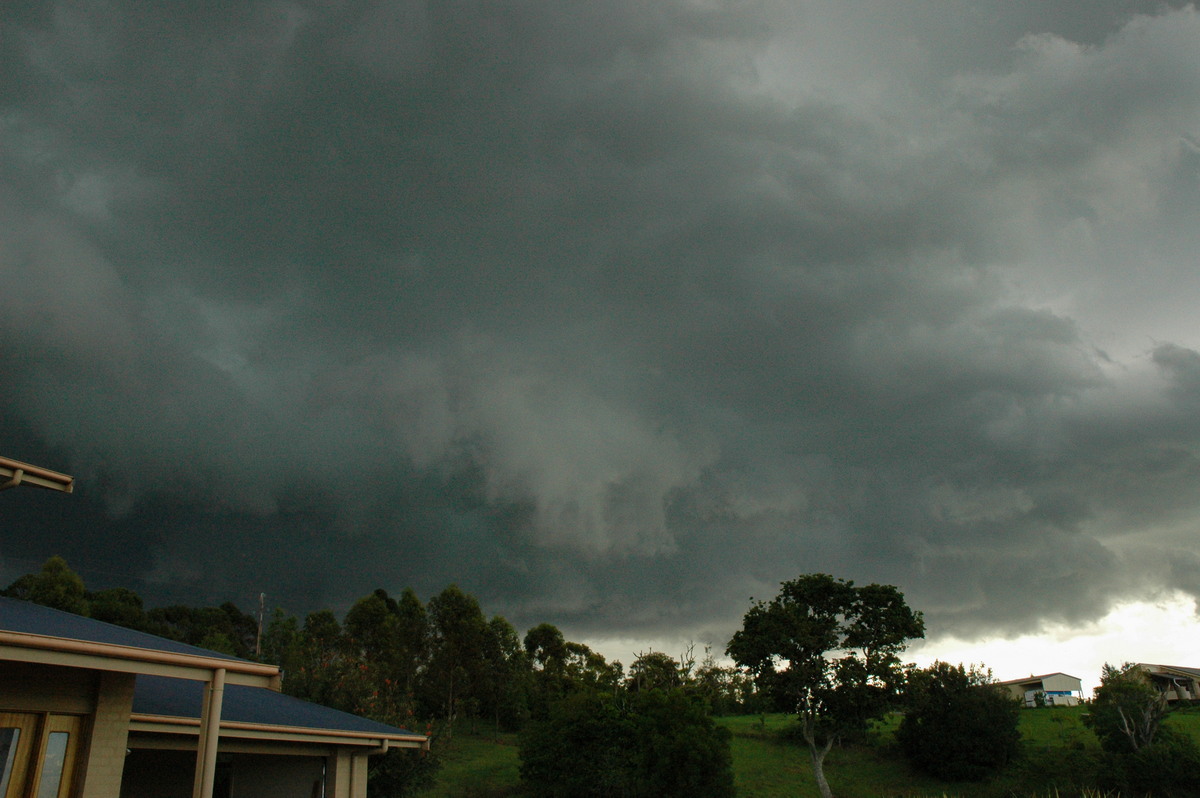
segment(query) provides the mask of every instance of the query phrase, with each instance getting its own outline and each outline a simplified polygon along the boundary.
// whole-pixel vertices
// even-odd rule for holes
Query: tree
[[[358,600],[346,614],[343,624],[347,654],[357,665],[365,687],[364,704],[357,710],[379,721],[398,722],[409,706],[407,692],[401,676],[403,652],[398,604],[383,590],[377,588],[374,592]]]
[[[539,798],[562,798],[627,795],[632,776],[632,749],[637,743],[633,719],[614,696],[593,692],[580,692],[552,703],[547,718],[533,722],[521,735],[519,753],[521,778]]]
[[[1167,701],[1147,680],[1139,666],[1129,662],[1118,668],[1106,663],[1102,668],[1101,684],[1096,690],[1085,722],[1099,738],[1102,746],[1109,754],[1135,752],[1153,743],[1159,731],[1161,723],[1167,712]]]
[[[5,591],[5,595],[79,615],[88,615],[88,603],[85,596],[85,589],[83,579],[69,567],[65,559],[56,555],[46,560],[38,573],[24,575],[11,584]]]
[[[651,651],[647,653],[640,653],[630,666],[625,684],[627,689],[632,692],[656,689],[665,690],[682,687],[684,681],[680,664],[670,656],[662,652]]]
[[[666,796],[719,798],[732,797],[735,793],[728,730],[714,722],[704,699],[680,689],[642,691],[631,697],[631,708],[634,713],[639,744],[635,745],[634,774],[642,795],[652,798]]]
[[[127,588],[117,587],[87,594],[90,618],[102,621],[127,628],[149,632],[150,626],[141,597]]]
[[[532,663],[540,668],[544,668],[551,662],[555,660],[562,661],[566,656],[566,642],[564,636],[560,630],[551,623],[541,623],[529,630],[524,639],[524,647]]]
[[[617,692],[621,685],[623,668],[620,662],[608,663],[604,657],[584,644],[566,640],[560,630],[552,624],[542,623],[529,630],[524,639],[524,645],[532,670],[532,693],[530,697],[530,713],[535,718],[545,720],[553,703],[576,692],[585,691]]]
[[[305,665],[302,635],[296,617],[285,613],[281,607],[274,607],[262,638],[262,661],[277,665],[280,669],[286,685],[288,679],[299,671]]]
[[[939,661],[927,668],[909,670],[904,693],[905,714],[896,735],[902,751],[917,769],[941,779],[956,781],[977,781],[988,777],[1006,765],[1017,753],[1020,741],[1018,727],[1020,702],[992,680],[990,672],[973,667],[968,669]]]
[[[291,643],[299,666],[287,674],[283,689],[290,695],[346,711],[355,712],[361,700],[362,690],[353,671],[353,663],[346,654],[347,647],[340,625],[332,611],[326,609],[308,613],[297,640]]]
[[[430,634],[429,621],[426,609],[413,589],[410,587],[405,589],[396,603],[397,631],[399,638],[397,648],[397,671],[395,675],[404,689],[406,695],[411,697],[419,673],[426,663],[429,654]]]
[[[199,608],[177,605],[152,609],[147,614],[147,622],[155,633],[187,644],[218,649],[225,653],[244,658],[252,658],[257,630],[257,620],[252,616],[242,613],[232,602],[226,602],[218,607],[205,607]]]
[[[840,737],[861,732],[895,703],[903,677],[899,656],[910,639],[924,637],[923,616],[908,607],[901,592],[894,586],[873,584],[856,588],[853,582],[822,574],[810,574],[782,583],[780,593],[769,602],[756,601],[743,617],[743,628],[733,635],[726,653],[753,674],[760,687],[772,693],[798,714],[818,788],[824,798],[833,797],[823,769],[825,756]]]
[[[1200,749],[1188,735],[1162,723],[1169,709],[1165,698],[1147,679],[1139,665],[1126,663],[1120,667],[1104,664],[1101,679],[1084,721],[1098,737],[1105,754],[1105,772],[1101,775],[1106,786],[1136,795],[1175,796],[1194,796],[1200,794]]]
[[[482,679],[484,667],[484,645],[486,622],[477,599],[454,585],[450,585],[429,601],[428,610],[432,635],[431,660],[428,674],[432,692],[443,705],[447,726],[447,737],[452,733],[453,722],[463,701],[477,702],[476,691]]]
[[[502,616],[493,616],[486,626],[484,636],[484,664],[480,689],[481,709],[492,717],[497,736],[501,728],[518,729],[528,717],[528,698],[530,675],[527,657],[515,628]]]
[[[719,665],[714,658],[710,647],[706,646],[704,657],[695,671],[693,679],[693,689],[707,701],[711,712],[715,715],[730,714],[743,708],[744,688],[750,684],[744,672],[735,667]]]

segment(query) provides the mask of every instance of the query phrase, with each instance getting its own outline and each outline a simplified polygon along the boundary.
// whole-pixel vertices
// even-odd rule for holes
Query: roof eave
[[[220,726],[221,737],[298,742],[314,742],[339,745],[349,745],[374,748],[382,746],[385,741],[392,747],[429,750],[429,738],[424,735],[408,733],[390,733],[301,727],[222,720]],[[129,731],[177,734],[198,734],[200,719],[183,717],[133,713],[130,717]]]
[[[279,685],[279,669],[275,666],[241,660],[227,659],[52,636],[0,630],[0,659],[131,673],[159,675],[207,682],[215,670],[225,669],[227,683],[261,687],[277,690]]]

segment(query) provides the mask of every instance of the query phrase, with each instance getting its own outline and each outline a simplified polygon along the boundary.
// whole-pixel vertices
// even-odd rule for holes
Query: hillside
[[[1021,713],[1023,757],[996,780],[985,784],[946,783],[914,773],[892,745],[892,726],[879,727],[871,741],[864,745],[833,750],[826,764],[829,780],[838,798],[913,798],[953,796],[964,798],[1007,798],[1012,795],[1053,795],[1057,788],[1060,798],[1079,795],[1068,786],[1072,761],[1086,773],[1087,757],[1100,752],[1094,737],[1082,724],[1083,707],[1030,710]],[[787,732],[792,725],[790,716],[776,714],[765,716],[731,716],[719,720],[730,732],[738,798],[814,798],[817,794],[803,744]],[[504,734],[500,739],[463,730],[442,753],[443,766],[436,786],[420,794],[420,798],[512,798],[525,795],[519,783],[517,736]],[[1200,713],[1192,710],[1174,713],[1167,723],[1200,742]]]

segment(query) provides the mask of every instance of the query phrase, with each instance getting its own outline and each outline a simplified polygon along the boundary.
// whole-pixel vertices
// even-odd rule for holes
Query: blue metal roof
[[[20,600],[0,596],[0,630],[222,659],[227,661],[248,662],[242,659]],[[331,730],[383,736],[412,735],[409,731],[281,694],[265,688],[226,684],[222,714],[224,720],[318,730]],[[204,682],[158,676],[140,675],[136,679],[133,712],[144,714],[199,719]]]
[[[413,735],[409,731],[309,702],[264,688],[226,684],[221,714],[222,720],[320,730],[332,730],[382,736]],[[199,719],[201,712],[204,682],[157,676],[139,675],[136,680],[133,707],[133,713]]]
[[[237,662],[248,662],[243,659],[174,641],[154,635],[129,629],[21,600],[4,597],[0,597],[0,629],[7,631],[64,638],[89,642],[118,645],[196,656],[202,656]]]

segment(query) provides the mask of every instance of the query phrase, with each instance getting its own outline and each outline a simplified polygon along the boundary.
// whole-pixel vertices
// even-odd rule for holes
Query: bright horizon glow
[[[1103,665],[1136,662],[1200,667],[1200,637],[1193,632],[1197,620],[1195,599],[1178,592],[1161,600],[1126,603],[1117,606],[1101,619],[1081,628],[1053,624],[1036,633],[1012,639],[992,639],[969,641],[953,638],[936,639],[910,647],[907,658],[924,667],[936,660],[957,664],[984,664],[998,681],[1005,681],[1035,675],[1060,672],[1081,678],[1084,698],[1090,698],[1099,681]]]
[[[1200,667],[1200,636],[1191,632],[1197,621],[1197,601],[1180,591],[1158,600],[1121,603],[1097,621],[1079,626],[1048,625],[1037,633],[1013,638],[993,638],[973,641],[950,637],[935,638],[911,644],[902,660],[924,667],[938,659],[953,664],[983,664],[998,681],[1059,672],[1081,678],[1083,698],[1090,698],[1098,685],[1103,665],[1135,662]],[[688,646],[688,640],[592,639],[581,640],[610,661],[620,660],[627,669],[639,653],[659,651],[678,659]],[[723,645],[712,644],[713,657],[727,665]],[[704,643],[697,639],[693,652],[698,664],[704,657]]]

